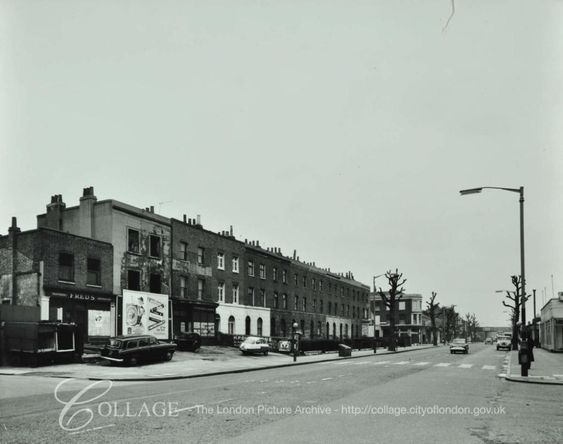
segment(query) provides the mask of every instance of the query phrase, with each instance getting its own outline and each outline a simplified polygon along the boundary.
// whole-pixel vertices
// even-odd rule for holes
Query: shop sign
[[[89,302],[110,302],[113,300],[109,297],[105,296],[100,296],[91,294],[83,293],[71,293],[55,292],[51,292],[48,296],[59,297],[64,297],[70,300],[82,301]]]

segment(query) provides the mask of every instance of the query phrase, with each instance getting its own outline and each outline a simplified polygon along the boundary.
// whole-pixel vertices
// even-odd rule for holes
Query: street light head
[[[295,329],[299,328],[298,327],[298,323],[296,322],[294,323],[293,323],[292,327]]]
[[[481,193],[481,192],[483,188],[481,187],[479,188],[474,188],[470,189],[460,190],[460,193],[463,197],[463,195],[476,194]]]

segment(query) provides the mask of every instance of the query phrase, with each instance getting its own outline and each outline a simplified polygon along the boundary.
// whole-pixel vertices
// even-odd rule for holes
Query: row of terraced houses
[[[61,195],[53,195],[45,213],[37,216],[37,229],[21,232],[14,217],[7,236],[0,237],[0,293],[3,303],[40,306],[41,319],[76,323],[85,342],[120,334],[134,333],[139,327],[165,339],[181,332],[197,332],[210,342],[219,334],[288,337],[295,322],[306,337],[352,338],[362,336],[362,325],[369,321],[369,286],[355,280],[351,272],[337,273],[300,260],[295,253],[285,256],[279,248],[264,248],[256,241],[236,240],[232,227],[224,231],[213,232],[203,228],[200,217],[175,219],[156,214],[153,207],[139,208],[113,199],[97,200],[93,187],[84,188],[79,205],[67,207]]]

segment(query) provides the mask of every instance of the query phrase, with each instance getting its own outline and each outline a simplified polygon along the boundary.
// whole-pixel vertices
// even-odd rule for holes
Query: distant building
[[[540,341],[541,347],[547,350],[561,352],[563,351],[563,292],[560,292],[558,298],[551,299],[541,308]]]
[[[411,344],[422,343],[424,328],[422,314],[422,295],[418,294],[403,294],[400,300],[396,301],[395,314],[391,313],[388,306],[384,302],[378,293],[370,293],[370,299],[371,303],[370,320],[375,319],[375,337],[389,338],[391,336],[390,323],[390,317],[394,314],[395,320],[396,336],[400,343]],[[371,336],[374,332],[368,330],[366,335]]]

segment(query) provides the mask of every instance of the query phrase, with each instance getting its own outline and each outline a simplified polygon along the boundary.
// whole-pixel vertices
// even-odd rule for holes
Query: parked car
[[[485,339],[485,344],[493,344],[493,339],[489,337]]]
[[[101,358],[114,362],[124,363],[132,366],[136,365],[140,362],[157,361],[167,361],[171,360],[176,349],[176,344],[170,343],[160,342],[156,337],[148,335],[137,335],[135,336],[118,336],[111,338],[109,344],[105,345],[101,352]]]
[[[269,344],[264,339],[256,337],[248,337],[240,344],[239,348],[244,355],[251,354],[261,354],[268,355],[270,348]]]
[[[467,354],[469,351],[469,345],[466,340],[467,339],[461,338],[455,338],[450,345],[450,352],[451,354],[459,352]]]
[[[180,333],[175,336],[174,341],[177,345],[177,350],[182,350],[195,352],[200,348],[201,344],[201,337],[198,333],[193,332],[189,333]]]
[[[504,336],[500,336],[497,338],[496,347],[497,351],[503,349],[510,351],[512,346],[511,339],[511,337],[507,335],[502,335]]]

